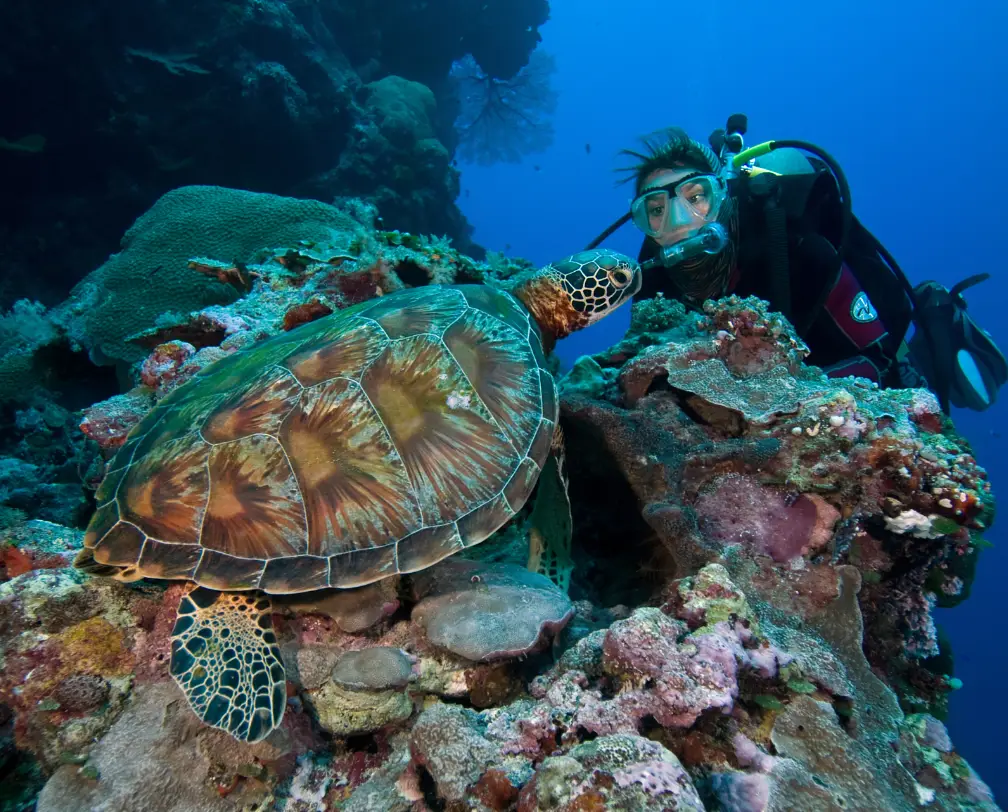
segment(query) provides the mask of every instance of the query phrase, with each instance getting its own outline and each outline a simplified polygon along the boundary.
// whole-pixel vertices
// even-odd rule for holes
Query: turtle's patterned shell
[[[215,363],[161,401],[128,436],[97,493],[98,506],[84,541],[96,563],[120,567],[129,576],[191,580],[218,590],[260,589],[275,594],[360,585],[400,572],[416,571],[490,536],[527,500],[548,454],[558,414],[555,382],[545,367],[539,331],[522,304],[508,293],[474,285],[415,289],[389,295],[311,323]]]

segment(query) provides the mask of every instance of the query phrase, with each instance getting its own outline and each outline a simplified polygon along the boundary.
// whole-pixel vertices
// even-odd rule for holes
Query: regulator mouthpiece
[[[703,227],[693,236],[671,246],[664,248],[659,256],[642,264],[642,271],[658,266],[669,268],[704,254],[714,255],[721,252],[728,244],[729,239],[726,229],[719,223],[711,223]]]

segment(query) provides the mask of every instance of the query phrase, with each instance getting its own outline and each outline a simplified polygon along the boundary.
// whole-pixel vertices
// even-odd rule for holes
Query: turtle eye
[[[616,287],[621,288],[626,287],[632,281],[633,275],[627,268],[620,266],[607,271],[610,280]]]

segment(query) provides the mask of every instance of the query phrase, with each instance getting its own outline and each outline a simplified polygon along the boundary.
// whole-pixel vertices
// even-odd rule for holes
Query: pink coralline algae
[[[142,382],[153,390],[158,396],[162,396],[185,381],[197,370],[196,366],[186,364],[196,352],[196,348],[191,344],[177,340],[158,345],[142,364],[140,374]]]
[[[701,529],[706,530],[709,537],[725,544],[745,544],[757,552],[769,555],[775,562],[786,562],[794,558],[821,550],[832,538],[834,527],[840,516],[839,511],[817,494],[785,494],[760,485],[754,478],[736,474],[727,474],[715,480],[698,498],[695,505]]]
[[[700,633],[689,633],[686,625],[654,608],[640,608],[627,619],[614,622],[605,634],[595,633],[583,639],[552,670],[532,683],[532,695],[548,702],[527,722],[520,723],[519,751],[528,753],[562,729],[581,729],[598,735],[638,732],[644,719],[650,717],[667,729],[688,729],[706,712],[730,714],[738,697],[740,672],[749,671],[768,678],[778,675],[778,655],[760,647],[747,627],[722,621]],[[591,685],[599,677],[606,681],[613,696],[609,699]]]
[[[634,765],[628,768],[617,771],[613,776],[617,785],[621,787],[628,787],[634,785],[640,785],[649,795],[656,796],[680,793],[685,786],[691,786],[691,781],[679,763],[662,761],[652,761]]]
[[[740,765],[747,767],[751,767],[758,772],[763,773],[771,772],[777,761],[776,757],[768,755],[743,733],[739,732],[733,736],[732,741],[735,755]]]
[[[113,396],[84,410],[84,416],[79,427],[85,435],[96,442],[103,450],[111,452],[123,445],[129,432],[151,408],[154,402],[153,393],[148,389],[139,387],[125,394]]]
[[[685,629],[657,610],[640,609],[626,620],[615,622],[602,643],[603,670],[622,687],[619,695],[596,706],[593,714],[578,714],[578,721],[594,732],[617,732],[617,729],[606,730],[607,701],[615,704],[614,718],[632,720],[634,731],[644,717],[651,714],[663,727],[690,727],[702,712],[712,709],[730,710],[737,691],[738,659],[745,659],[740,641],[725,628],[718,633],[699,635],[684,646],[677,645],[677,639]]]

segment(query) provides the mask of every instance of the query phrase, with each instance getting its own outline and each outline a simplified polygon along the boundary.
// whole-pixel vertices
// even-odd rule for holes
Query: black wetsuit
[[[912,305],[899,277],[878,253],[874,239],[854,217],[842,266],[837,261],[836,247],[840,242],[842,215],[839,192],[831,174],[820,163],[813,179],[796,212],[790,209],[787,218],[787,263],[784,272],[790,300],[789,310],[774,271],[768,237],[769,230],[764,207],[744,190],[739,196],[739,236],[736,267],[727,291],[741,296],[754,295],[768,301],[773,309],[785,312],[810,348],[809,363],[822,367],[831,376],[859,375],[887,386],[915,385],[914,374],[897,363],[897,354],[911,321]],[[638,300],[652,297],[659,291],[672,298],[678,295],[671,270],[659,267],[645,272]],[[658,244],[646,237],[639,254],[640,262],[658,256]]]

